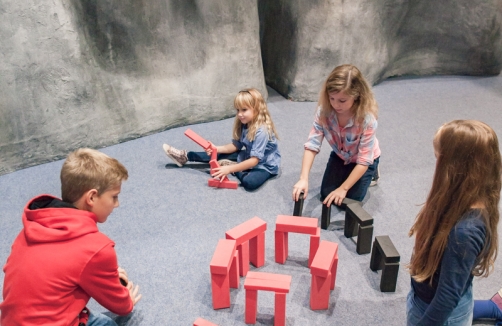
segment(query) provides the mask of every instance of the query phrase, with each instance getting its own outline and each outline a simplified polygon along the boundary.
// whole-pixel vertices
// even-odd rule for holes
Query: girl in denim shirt
[[[236,110],[236,115],[234,123],[232,143],[217,147],[219,168],[215,168],[212,177],[222,179],[229,174],[234,174],[240,181],[245,190],[251,191],[257,189],[269,179],[277,175],[279,171],[281,158],[277,142],[278,136],[264,99],[258,90],[253,88],[240,91],[234,100],[234,106]],[[176,149],[164,143],[163,147],[166,154],[180,167],[189,162],[210,162],[211,148],[204,152],[191,152]]]
[[[305,147],[303,159],[300,180],[294,185],[293,198],[296,202],[303,191],[306,199],[308,192],[308,177],[315,157],[320,150],[322,141],[325,137],[332,149],[321,184],[321,199],[326,206],[333,204],[340,205],[345,197],[359,201],[363,200],[374,177],[374,184],[378,178],[377,174],[380,154],[380,149],[376,136],[378,108],[370,87],[358,68],[352,65],[342,65],[335,68],[330,74],[321,89],[316,116]]]

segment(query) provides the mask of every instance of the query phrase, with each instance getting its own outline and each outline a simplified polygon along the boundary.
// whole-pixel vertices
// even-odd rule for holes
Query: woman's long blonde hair
[[[254,141],[257,130],[263,125],[266,127],[270,139],[274,136],[278,139],[278,135],[264,99],[259,90],[252,88],[241,90],[234,99],[234,107],[237,109],[247,108],[253,110],[254,114],[253,120],[249,123],[248,128],[247,139],[250,141]],[[233,139],[239,140],[242,134],[242,124],[236,115],[234,122],[233,133]]]
[[[486,234],[485,245],[478,258],[477,263],[472,272],[476,276],[488,276],[492,270],[498,248],[498,238],[497,227],[499,220],[499,212],[498,205],[500,200],[501,182],[501,156],[497,137],[495,133],[489,126],[482,122],[474,120],[456,120],[445,124],[438,130],[434,138],[434,147],[437,159],[433,182],[427,200],[417,216],[414,224],[409,232],[409,236],[416,235],[414,251],[408,268],[413,278],[419,282],[430,280],[440,264],[448,239],[450,231],[466,212],[475,206],[482,206],[480,216],[486,227]]]
[[[343,92],[354,98],[354,104],[351,109],[354,119],[355,124],[362,124],[366,115],[371,114],[378,119],[378,106],[375,100],[370,86],[358,68],[353,65],[345,64],[336,67],[330,74],[324,83],[320,91],[318,104],[321,108],[321,122],[325,123],[327,117],[332,113],[333,109],[330,104],[329,93],[336,92],[334,93]]]

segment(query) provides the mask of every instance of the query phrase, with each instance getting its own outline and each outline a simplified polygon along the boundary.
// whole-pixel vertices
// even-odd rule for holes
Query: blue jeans
[[[489,300],[475,300],[474,303],[473,320],[482,319],[495,319],[497,322],[502,324],[502,312],[499,308],[493,301]]]
[[[251,169],[244,171],[236,172],[235,176],[240,180],[241,184],[245,190],[250,191],[255,190],[265,183],[269,179],[275,176],[267,171],[262,169]],[[188,161],[195,162],[202,162],[207,163],[210,161],[210,157],[204,152],[187,152]],[[233,161],[237,161],[238,152],[228,154],[218,154],[217,157],[218,160],[224,159],[228,159]]]
[[[209,163],[210,159],[210,156],[205,153],[207,152],[194,152],[190,151],[188,152],[187,153],[188,161],[193,162],[198,162]],[[228,159],[233,161],[237,161],[238,152],[233,152],[235,153],[227,154],[218,154],[217,156],[217,160]]]
[[[472,325],[473,313],[473,305],[472,284],[461,298],[459,302],[443,325],[456,326],[463,326]],[[411,288],[407,298],[407,326],[413,326],[417,325],[427,309],[428,305],[415,295],[413,288]]]
[[[343,160],[334,152],[332,151],[325,170],[321,186],[321,202],[333,191],[342,185],[348,177],[356,165],[356,163],[350,163],[345,165]],[[361,201],[363,200],[367,192],[369,186],[377,168],[379,163],[379,158],[376,158],[372,165],[368,166],[367,170],[363,175],[348,191],[346,197],[354,200]]]
[[[103,314],[99,313],[93,313],[91,312],[86,326],[118,326],[116,322],[114,320],[107,316]]]

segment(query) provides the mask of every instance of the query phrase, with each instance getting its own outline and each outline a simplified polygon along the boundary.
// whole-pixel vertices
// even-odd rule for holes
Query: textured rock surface
[[[243,87],[256,87],[266,94],[259,42],[259,21],[256,3],[227,0],[200,1],[192,0],[159,0],[145,1],[91,0],[1,0],[0,8],[0,175],[17,169],[62,157],[75,148],[86,146],[98,148],[178,125],[221,119],[233,115],[233,98]]]
[[[351,1],[337,0],[328,1],[314,0],[309,1],[293,0],[259,0],[261,24],[262,56],[267,83],[286,97],[296,100],[316,100],[322,82],[334,67],[343,63],[352,63],[359,67],[371,83],[376,83],[388,77],[403,75],[458,74],[467,75],[490,75],[500,73],[502,65],[502,0],[447,0],[443,1],[425,0],[416,1],[396,0],[355,0]]]

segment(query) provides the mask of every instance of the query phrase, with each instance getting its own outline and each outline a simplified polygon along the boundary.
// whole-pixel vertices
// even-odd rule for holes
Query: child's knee
[[[246,191],[252,191],[257,189],[262,185],[260,184],[252,183],[244,181],[242,181],[241,184]]]

